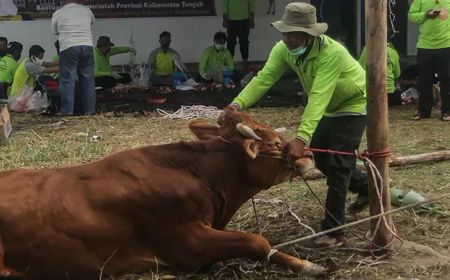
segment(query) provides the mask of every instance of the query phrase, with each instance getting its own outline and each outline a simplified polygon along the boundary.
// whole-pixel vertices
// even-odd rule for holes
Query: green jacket
[[[426,49],[433,49],[450,48],[450,20],[447,16],[447,19],[443,20],[438,17],[433,19],[426,18],[426,13],[431,10],[435,9],[445,9],[450,13],[450,0],[441,0],[437,1],[433,0],[414,0],[410,7],[408,16],[411,21],[420,24],[419,31],[419,37],[417,45],[417,48]]]
[[[223,14],[226,15],[229,20],[242,20],[249,19],[252,13],[253,14],[254,14],[255,6],[255,0],[222,0]]]
[[[327,36],[316,37],[311,49],[305,58],[296,56],[290,54],[285,44],[281,41],[274,46],[264,67],[232,102],[243,108],[249,107],[256,103],[281,76],[290,68],[296,72],[308,97],[308,104],[304,111],[297,135],[308,144],[319,122],[323,115],[331,117],[346,115],[366,115],[366,88],[365,71],[341,44]]]
[[[112,76],[112,68],[109,61],[110,57],[114,55],[130,52],[130,48],[128,47],[111,47],[111,50],[105,55],[104,55],[100,52],[98,48],[95,48],[94,51],[95,71],[94,75],[95,77],[104,76]]]
[[[19,62],[14,59],[11,54],[6,55],[0,59],[0,83],[4,83],[8,84],[8,92],[7,90],[8,96],[11,92],[11,85],[12,85],[15,73],[19,65]]]
[[[226,47],[220,50],[218,50],[213,46],[208,47],[202,52],[199,63],[199,72],[201,76],[205,73],[209,73],[212,71],[218,70],[222,71],[224,66],[229,70],[234,70],[234,62],[230,52]]]
[[[387,93],[394,93],[396,89],[395,83],[401,73],[399,55],[392,44],[388,42],[387,47]],[[360,57],[359,62],[364,69],[366,69],[366,62],[367,50],[365,46]]]

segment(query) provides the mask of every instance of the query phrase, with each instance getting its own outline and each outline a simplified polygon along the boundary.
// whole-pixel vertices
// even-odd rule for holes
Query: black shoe
[[[350,214],[355,214],[360,212],[368,208],[369,204],[369,198],[366,196],[358,195],[357,199],[351,204],[347,207],[347,212]]]

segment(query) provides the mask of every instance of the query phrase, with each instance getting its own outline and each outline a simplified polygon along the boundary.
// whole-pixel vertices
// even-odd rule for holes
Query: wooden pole
[[[450,160],[450,150],[443,150],[445,151],[440,151],[429,153],[413,155],[396,157],[391,158],[389,162],[389,167],[398,167],[416,164],[430,163],[434,162],[438,162]],[[314,168],[306,173],[303,177],[307,180],[313,180],[325,178],[327,177],[317,169]],[[362,164],[357,167],[364,170],[365,168]]]
[[[368,150],[369,154],[384,151],[388,148],[388,120],[387,97],[386,78],[387,56],[386,52],[387,42],[387,0],[365,0],[366,6],[366,24],[367,70],[367,106],[368,118],[366,134]],[[382,176],[384,185],[378,187],[382,197],[382,204],[385,211],[390,211],[389,170],[389,156],[382,156],[380,157],[370,157]],[[390,215],[386,215],[387,225],[381,222],[378,229],[375,233],[378,220],[371,220],[371,230],[374,237],[374,242],[377,246],[384,247],[388,245],[393,237],[388,227],[392,225],[392,219]],[[382,210],[377,196],[375,187],[373,182],[373,178],[369,178],[369,183],[370,215],[373,216],[380,214]]]

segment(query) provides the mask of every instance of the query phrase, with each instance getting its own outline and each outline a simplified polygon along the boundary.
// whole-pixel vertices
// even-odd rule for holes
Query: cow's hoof
[[[309,263],[309,264],[302,273],[305,274],[309,276],[317,277],[318,276],[322,276],[326,274],[327,269],[324,267],[323,266],[312,263]]]

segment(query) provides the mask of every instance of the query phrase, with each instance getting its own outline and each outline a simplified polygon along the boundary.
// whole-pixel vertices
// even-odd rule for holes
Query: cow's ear
[[[212,125],[203,121],[193,121],[189,124],[189,128],[194,135],[200,140],[207,140],[213,138],[217,138],[219,135],[219,130],[218,132],[219,127],[217,126]]]
[[[257,156],[259,152],[259,142],[258,142],[253,139],[245,139],[243,142],[243,147],[246,153],[253,159],[255,159]]]

